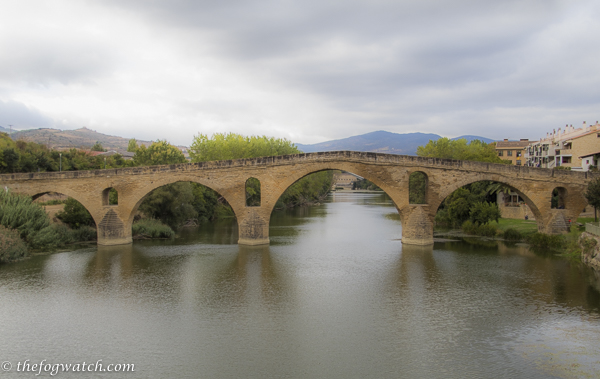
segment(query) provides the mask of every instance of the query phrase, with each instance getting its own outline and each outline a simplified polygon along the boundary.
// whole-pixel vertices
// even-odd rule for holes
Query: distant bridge
[[[209,162],[85,171],[0,174],[0,185],[18,193],[24,193],[36,198],[46,193],[57,192],[75,198],[90,212],[97,226],[99,245],[127,244],[132,242],[132,225],[134,216],[144,197],[156,188],[179,181],[196,182],[215,190],[226,199],[235,213],[239,228],[239,244],[254,245],[269,243],[269,221],[275,204],[284,191],[295,182],[308,174],[324,170],[342,170],[354,173],[375,183],[391,197],[400,214],[402,226],[402,243],[424,245],[433,243],[433,220],[438,208],[444,199],[459,187],[482,180],[499,182],[511,186],[529,206],[535,217],[540,232],[555,234],[567,230],[566,220],[577,218],[587,204],[584,194],[592,173],[464,161],[362,152],[338,151]],[[409,176],[415,172],[423,172],[427,178],[425,204],[409,204]],[[261,182],[261,206],[246,206],[246,181],[252,177]],[[562,209],[551,209],[552,191],[558,189]],[[118,204],[110,206],[108,198],[111,187],[118,192]]]

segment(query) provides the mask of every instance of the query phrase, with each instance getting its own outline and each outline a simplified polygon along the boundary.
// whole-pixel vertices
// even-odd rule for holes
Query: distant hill
[[[5,128],[1,126],[0,127],[0,132],[8,133],[10,132],[10,128]]]
[[[489,144],[490,143],[495,142],[495,140],[479,136],[469,135],[464,135],[454,138],[450,139],[452,140],[465,139],[469,142],[470,142],[474,140],[480,140],[484,142]]]
[[[127,150],[129,139],[125,138],[107,135],[83,127],[75,130],[62,130],[49,128],[33,129],[15,132],[10,136],[15,140],[22,139],[28,141],[40,143],[54,149],[61,149],[78,148],[89,149],[97,142],[101,143],[104,149],[122,152]],[[138,141],[139,144],[150,145],[151,141]]]
[[[356,136],[314,144],[295,144],[299,149],[304,152],[335,151],[346,150],[408,155],[416,155],[417,147],[425,145],[431,140],[436,140],[442,137],[438,135],[429,133],[408,133],[402,134],[383,131],[377,131]],[[470,141],[474,139],[478,139],[488,143],[495,141],[489,138],[467,135],[453,138],[453,140],[464,138]]]

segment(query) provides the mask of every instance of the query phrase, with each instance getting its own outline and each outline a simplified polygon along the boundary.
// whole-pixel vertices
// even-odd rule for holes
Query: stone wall
[[[600,237],[593,234],[587,232],[583,232],[579,239],[579,245],[582,250],[582,257],[581,255],[582,262],[600,271]],[[595,240],[596,242],[595,246],[589,246],[589,242],[586,243],[586,239],[588,241]]]
[[[523,203],[518,206],[499,206],[500,213],[502,218],[513,219],[525,219],[525,215],[527,215],[529,220],[535,220],[535,217],[528,205]]]

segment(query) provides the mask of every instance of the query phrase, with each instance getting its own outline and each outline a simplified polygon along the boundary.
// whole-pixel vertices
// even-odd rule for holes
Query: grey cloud
[[[27,129],[36,128],[51,127],[55,124],[51,118],[44,115],[37,109],[29,107],[22,103],[14,101],[0,101],[0,124],[7,129],[10,124],[16,129]]]
[[[45,35],[41,29],[39,35],[29,36],[21,36],[14,40],[7,38],[0,42],[0,49],[4,52],[0,64],[0,80],[6,83],[25,83],[36,86],[40,85],[45,86],[52,82],[58,82],[66,85],[72,83],[92,83],[97,76],[108,74],[115,66],[115,52],[105,43],[93,39],[73,29],[71,36]]]

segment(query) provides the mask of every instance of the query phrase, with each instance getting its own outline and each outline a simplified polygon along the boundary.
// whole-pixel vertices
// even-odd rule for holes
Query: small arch
[[[118,205],[118,192],[115,188],[111,187],[110,188],[106,188],[102,193],[102,204],[103,206],[112,205]]]
[[[551,201],[551,208],[554,209],[565,209],[566,202],[567,192],[566,188],[562,187],[555,187],[552,192]]]
[[[257,178],[251,177],[247,179],[245,185],[245,189],[246,207],[257,207],[261,206],[261,183]]]
[[[409,179],[409,204],[427,204],[428,175],[421,171],[417,171],[410,174]]]

